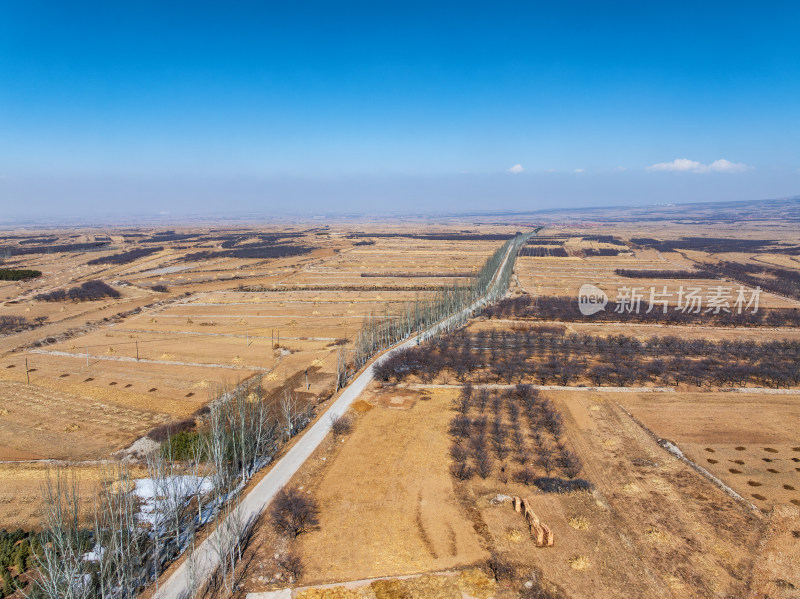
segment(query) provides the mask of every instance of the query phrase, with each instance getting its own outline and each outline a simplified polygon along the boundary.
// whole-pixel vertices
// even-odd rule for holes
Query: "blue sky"
[[[800,5],[796,2],[595,2],[426,2],[49,2],[0,2],[0,200],[8,214],[127,212],[257,211],[264,213],[444,211],[487,209],[530,209],[585,205],[763,198],[800,194]]]

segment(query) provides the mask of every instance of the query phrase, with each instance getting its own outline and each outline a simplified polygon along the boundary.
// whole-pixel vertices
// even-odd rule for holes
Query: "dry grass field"
[[[353,432],[334,446],[331,440],[291,483],[309,493],[320,503],[320,527],[296,539],[305,569],[297,584],[299,597],[371,597],[372,578],[461,572],[476,566],[486,572],[491,553],[500,555],[514,566],[516,578],[495,582],[494,597],[526,596],[526,579],[560,597],[793,597],[800,584],[800,415],[797,400],[800,390],[728,392],[684,383],[665,393],[594,391],[576,388],[542,392],[563,417],[564,441],[584,463],[580,476],[593,484],[592,492],[548,493],[514,480],[516,461],[496,462],[490,476],[459,481],[447,470],[450,463],[448,426],[460,385],[453,372],[443,371],[425,386],[414,376],[396,385],[374,385],[363,397]],[[759,263],[800,270],[795,257],[761,250],[750,252],[658,251],[632,245],[629,239],[649,237],[663,240],[704,237],[777,241],[786,245],[798,243],[797,235],[767,219],[733,226],[665,219],[657,224],[620,222],[574,223],[545,229],[541,243],[533,238],[528,247],[552,249],[559,237],[568,256],[519,256],[510,294],[575,298],[580,285],[591,282],[612,293],[620,286],[698,286],[703,294],[720,285],[738,287],[738,281],[726,278],[627,278],[615,270],[691,270],[699,263]],[[798,327],[720,326],[712,322],[685,324],[625,322],[623,314],[617,322],[570,321],[561,323],[567,333],[586,333],[599,336],[672,337],[689,340],[769,342],[800,339]],[[265,519],[254,541],[253,566],[245,569],[245,591],[259,591],[287,586],[273,555],[287,548]],[[529,498],[539,518],[554,531],[555,547],[537,548],[524,519],[501,498],[512,494]],[[524,318],[504,317],[471,321],[466,332],[525,330],[533,324]],[[764,291],[759,307],[798,309],[798,300]],[[739,501],[692,466],[693,462],[743,498]],[[682,451],[688,463],[667,450],[658,440],[667,439]],[[592,250],[621,249],[615,256],[592,256]],[[620,242],[610,244],[594,239],[598,235],[614,235]],[[391,578],[405,596],[404,578]],[[579,376],[572,387],[592,384]],[[457,585],[451,584],[446,592],[459,596]]]
[[[107,243],[90,251],[21,253],[35,246],[13,236],[0,242],[5,267],[36,269],[44,273],[38,279],[0,282],[1,316],[25,318],[29,326],[0,337],[0,460],[94,460],[108,458],[158,425],[192,416],[222,391],[260,374],[267,394],[286,388],[312,399],[329,397],[336,379],[337,355],[341,347],[348,348],[366,316],[383,314],[410,300],[431,296],[438,288],[475,271],[514,229],[510,225],[488,228],[489,237],[462,241],[409,237],[410,227],[369,227],[379,236],[350,236],[356,228],[267,227],[258,231],[190,229],[174,231],[122,230],[83,232],[70,236],[61,231],[42,231],[52,245]],[[60,289],[69,289],[95,278],[108,283],[120,295],[92,301],[43,301],[35,296]],[[89,264],[94,260],[142,250],[147,254],[123,263]],[[261,248],[265,257],[250,258],[226,253]],[[428,233],[453,237],[454,227],[430,227]],[[299,248],[297,255],[268,257],[275,246],[291,253]]]
[[[290,577],[277,559],[291,548],[301,556],[304,571],[292,581],[297,597],[535,597],[671,597],[791,597],[800,587],[800,389],[761,389],[751,381],[739,392],[708,383],[679,382],[660,393],[586,389],[592,383],[586,371],[540,394],[563,419],[563,435],[546,441],[577,454],[591,491],[547,492],[516,475],[525,464],[544,477],[541,462],[495,457],[487,476],[454,477],[451,424],[462,381],[447,367],[427,380],[413,375],[396,384],[374,382],[353,407],[354,430],[337,440],[327,439],[290,483],[319,503],[319,526],[290,542],[278,535],[264,516],[247,551],[239,594],[287,587]],[[450,221],[438,226],[408,222],[215,230],[201,227],[158,234],[147,230],[83,231],[71,239],[57,230],[58,242],[91,243],[108,238],[108,246],[88,252],[26,254],[6,257],[4,266],[40,269],[42,278],[0,284],[2,315],[26,318],[31,326],[0,337],[0,462],[0,526],[37,527],[45,459],[74,460],[87,480],[100,479],[95,461],[107,458],[161,424],[193,416],[225,389],[260,374],[267,395],[287,389],[316,402],[328,398],[334,386],[339,349],[348,350],[364,318],[389,312],[475,271],[506,237],[527,227],[522,216]],[[549,224],[518,259],[508,297],[575,299],[582,283],[596,284],[614,297],[618,287],[698,287],[705,296],[721,285],[739,287],[734,277],[664,278],[657,271],[686,271],[706,264],[785,269],[758,273],[762,281],[800,271],[791,247],[800,243],[782,208],[735,218],[716,208],[699,208],[693,213],[656,207],[647,221],[641,212],[612,210],[548,215]],[[800,340],[800,326],[721,326],[711,321],[683,323],[575,320],[551,322],[507,314],[474,318],[464,330],[470,335],[526,332],[538,326],[564,326],[564,332],[598,336],[762,343]],[[110,284],[121,296],[92,301],[44,302],[34,296],[98,278]],[[522,516],[510,507],[508,496],[524,496],[555,537],[554,547],[537,547]],[[142,247],[160,248],[125,264],[88,264],[89,260]],[[760,308],[800,309],[797,297],[764,291]],[[512,564],[515,576],[491,575],[492,555]],[[252,258],[251,249],[277,246],[291,255]],[[483,363],[472,382],[502,382]],[[652,277],[633,278],[617,274],[617,269],[655,271]],[[513,382],[538,383],[531,373],[520,373]],[[678,447],[686,461],[666,449],[664,439]],[[4,240],[0,248],[17,247],[18,241]],[[532,451],[533,429],[523,443]],[[501,426],[511,427],[507,411]]]
[[[649,397],[645,394],[633,394],[617,400],[649,428],[678,445],[690,459],[708,470],[741,495],[758,506],[767,509],[780,504],[800,506],[800,444],[797,439],[800,428],[800,415],[799,394],[777,395],[739,393],[675,393]]]
[[[775,552],[795,551],[796,541],[791,532],[800,524],[800,512],[769,511],[768,522],[781,513],[782,530],[769,537],[773,549],[762,550],[764,519],[723,492],[665,450],[616,405],[617,393],[552,392],[548,395],[565,416],[568,441],[585,462],[584,476],[595,484],[593,493],[547,494],[510,480],[502,482],[497,474],[460,483],[449,474],[447,423],[452,416],[456,390],[430,389],[423,396],[413,390],[375,387],[365,395],[354,432],[334,448],[330,442],[292,483],[313,494],[320,506],[320,528],[297,539],[306,570],[298,584],[314,586],[379,577],[439,571],[484,563],[492,551],[502,553],[522,573],[539,572],[567,597],[695,597],[744,596],[749,587],[795,576],[789,567],[773,563],[766,579],[753,579],[751,571]],[[272,554],[283,545],[265,521],[252,543],[254,558],[244,577],[247,592],[286,586],[271,578],[279,571]],[[554,531],[555,548],[536,548],[523,518],[496,497],[514,494],[530,498],[538,516]]]

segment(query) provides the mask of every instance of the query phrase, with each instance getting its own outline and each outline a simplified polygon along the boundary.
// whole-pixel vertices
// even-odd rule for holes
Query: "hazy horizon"
[[[200,215],[216,213],[273,215],[443,213],[489,210],[516,211],[588,206],[755,200],[800,194],[800,51],[794,39],[800,8],[793,2],[774,2],[768,11],[755,11],[749,2],[713,2],[668,10],[624,1],[607,7],[584,1],[545,7],[514,2],[494,9],[478,3],[406,3],[394,5],[306,3],[302,6],[243,3],[223,10],[211,3],[64,4],[36,0],[0,7],[0,198],[4,221],[44,218],[96,219],[159,214]]]

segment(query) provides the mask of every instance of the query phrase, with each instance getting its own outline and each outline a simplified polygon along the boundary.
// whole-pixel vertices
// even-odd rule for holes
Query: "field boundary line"
[[[258,366],[244,366],[224,364],[187,362],[168,360],[157,360],[142,358],[138,359],[134,357],[124,356],[100,356],[88,354],[89,360],[100,361],[112,361],[181,366],[213,368],[220,368],[234,370],[246,370],[267,373],[271,372],[271,369]],[[55,356],[77,358],[83,360],[87,358],[87,354],[53,350],[48,350],[32,349],[29,353],[44,355],[51,355]]]
[[[763,513],[760,508],[753,504],[706,469],[687,458],[680,448],[674,443],[659,436],[623,406],[617,402],[614,402],[627,416],[647,434],[654,439],[659,446],[666,451],[686,464],[721,490],[735,500],[748,508],[752,511],[759,517],[763,517]]]

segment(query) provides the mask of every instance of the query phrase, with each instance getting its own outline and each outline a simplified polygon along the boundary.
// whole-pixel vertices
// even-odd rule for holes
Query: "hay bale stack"
[[[530,528],[531,534],[537,547],[545,546],[546,539],[545,535],[545,531],[543,527],[537,522],[535,523],[530,523]]]
[[[553,533],[546,524],[540,524],[544,534],[544,544],[540,546],[552,547],[554,544],[554,537]]]
[[[537,515],[526,506],[524,513],[525,518],[529,525],[534,525],[534,524],[538,525],[540,521]]]
[[[549,527],[542,523],[538,517],[532,509],[532,502],[527,498],[520,499],[517,495],[512,498],[512,504],[516,512],[522,512],[529,526],[531,534],[537,547],[550,547],[554,545],[554,537],[553,533]]]

